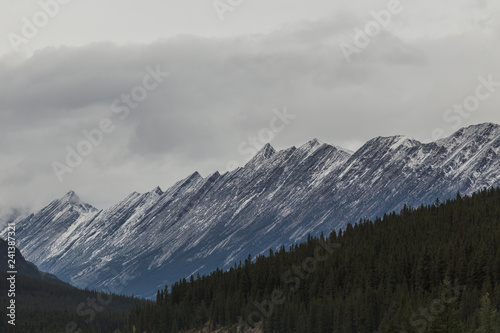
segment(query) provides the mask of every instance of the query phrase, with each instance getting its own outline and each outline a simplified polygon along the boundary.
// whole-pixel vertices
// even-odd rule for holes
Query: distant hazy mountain
[[[294,147],[277,152],[268,144],[244,167],[221,175],[217,172],[204,178],[196,172],[164,192],[159,187],[146,194],[133,193],[113,207],[101,211],[84,203],[72,192],[18,223],[19,245],[26,257],[40,267],[79,287],[117,290],[136,295],[151,296],[164,285],[197,272],[206,273],[218,267],[227,268],[250,253],[254,255],[304,239],[308,233],[317,234],[340,228],[363,217],[372,218],[401,208],[405,203],[414,206],[452,197],[459,191],[463,194],[470,194],[485,187],[500,186],[500,125],[483,124],[462,129],[449,137],[429,144],[424,144],[405,136],[379,137],[369,141],[355,153],[314,140],[298,148]]]

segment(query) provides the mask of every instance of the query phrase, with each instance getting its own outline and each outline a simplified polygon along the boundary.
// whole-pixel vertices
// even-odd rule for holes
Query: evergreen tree
[[[480,327],[474,333],[496,333],[500,332],[500,315],[497,310],[493,307],[488,293],[481,300],[481,307],[479,311],[479,317]]]

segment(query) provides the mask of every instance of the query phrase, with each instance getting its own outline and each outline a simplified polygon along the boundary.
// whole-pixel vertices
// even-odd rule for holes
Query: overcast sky
[[[0,215],[8,212],[10,207],[29,207],[36,210],[73,189],[84,201],[105,209],[134,191],[145,192],[159,185],[164,189],[195,171],[205,176],[245,162],[252,156],[248,136],[267,139],[270,135],[269,127],[277,130],[271,143],[278,149],[301,145],[313,138],[354,150],[372,137],[405,134],[428,143],[437,127],[447,136],[460,127],[485,122],[500,123],[500,87],[485,87],[480,78],[500,82],[500,3],[488,0],[404,0],[397,6],[389,1],[359,0],[350,1],[244,0],[230,8],[227,0],[221,0],[217,11],[212,0],[84,1],[72,0],[54,7],[55,0],[25,2],[3,0],[4,9],[0,13]],[[447,111],[455,105],[473,101],[479,84],[482,99],[472,112]],[[394,11],[378,31],[371,12]],[[359,29],[372,28],[368,46],[360,47]],[[72,150],[83,149],[89,156],[72,157],[73,167],[67,164],[68,147]],[[84,130],[94,134],[95,145],[87,146]],[[346,44],[357,51],[346,58]],[[51,15],[44,14],[41,4],[45,4]]]

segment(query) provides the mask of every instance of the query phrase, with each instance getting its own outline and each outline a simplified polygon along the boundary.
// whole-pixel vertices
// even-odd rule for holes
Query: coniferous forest
[[[500,188],[480,191],[469,198],[458,196],[454,199],[415,209],[406,207],[398,214],[392,213],[372,221],[362,220],[328,236],[308,237],[306,242],[267,253],[256,258],[250,256],[227,271],[217,270],[207,276],[190,277],[159,291],[154,302],[78,289],[18,275],[18,303],[16,332],[146,332],[150,333],[211,331],[217,329],[229,332],[246,331],[254,327],[270,332],[400,333],[500,333],[500,245]],[[9,332],[4,308],[0,324],[3,332]],[[3,272],[0,287],[5,288],[6,278]]]
[[[455,199],[413,209],[405,207],[399,214],[388,214],[374,221],[362,220],[339,231],[318,238],[308,237],[307,242],[278,250],[252,260],[252,256],[227,271],[217,270],[210,275],[183,280],[158,292],[156,303],[133,309],[126,325],[126,332],[180,332],[203,328],[225,328],[230,332],[258,326],[265,332],[369,333],[376,332],[500,333],[500,316],[497,311],[500,307],[500,188],[480,191],[471,197],[461,197],[459,193]]]
[[[0,301],[2,305],[0,321],[0,332],[45,333],[108,333],[121,332],[131,309],[139,305],[148,303],[147,301],[135,298],[88,290],[81,290],[68,285],[63,285],[17,274],[16,283],[16,317],[15,326],[8,325],[7,309],[8,299],[6,290],[8,290],[7,279],[8,275],[0,271]]]

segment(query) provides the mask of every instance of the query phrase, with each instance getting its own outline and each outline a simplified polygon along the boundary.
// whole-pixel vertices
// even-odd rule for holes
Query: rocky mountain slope
[[[164,192],[158,187],[145,194],[133,193],[113,207],[101,211],[84,203],[72,192],[18,223],[17,237],[23,253],[43,270],[50,272],[77,286],[111,290],[149,297],[166,284],[198,272],[205,273],[218,267],[227,268],[247,256],[266,252],[270,249],[302,240],[310,233],[317,234],[340,228],[363,217],[371,218],[399,209],[405,204],[414,206],[456,196],[457,191],[467,195],[485,187],[500,186],[500,125],[483,124],[462,129],[445,139],[425,144],[404,136],[380,137],[370,140],[357,151],[353,152],[313,140],[300,147],[276,151],[268,144],[243,167],[224,174],[215,173],[205,178],[196,172]]]

